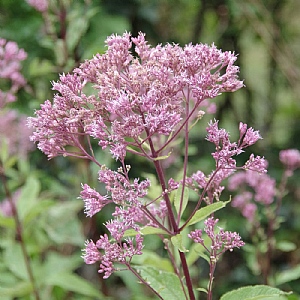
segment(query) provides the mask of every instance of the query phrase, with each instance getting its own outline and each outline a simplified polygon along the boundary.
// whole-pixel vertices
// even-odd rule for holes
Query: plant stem
[[[178,228],[178,227],[176,223],[171,203],[169,196],[166,192],[167,188],[166,184],[163,170],[159,160],[155,160],[158,156],[158,154],[155,148],[151,138],[149,138],[149,143],[154,164],[162,190],[164,200],[165,200],[168,211],[168,217],[173,230],[176,235]],[[147,134],[147,136],[150,136],[149,130],[146,127],[145,130]],[[142,117],[144,118],[143,114]]]
[[[190,299],[190,300],[194,300],[196,299],[194,294],[193,289],[192,281],[190,275],[188,266],[186,260],[185,254],[183,252],[179,251],[180,259],[182,264],[183,272],[185,277],[186,283],[187,286]]]
[[[179,268],[177,267],[176,263],[175,258],[169,246],[169,243],[170,241],[166,239],[163,240],[163,241],[165,245],[165,249],[166,249],[170,258],[174,271],[177,276],[179,280],[183,291],[186,299],[188,299],[187,293],[185,288],[184,285],[182,277],[180,274]]]
[[[216,265],[214,261],[213,263],[211,259],[210,261],[210,265],[209,282],[208,287],[207,300],[212,300],[212,288],[214,276],[213,277]]]
[[[165,200],[168,211],[168,215],[170,223],[172,227],[174,234],[177,234],[178,232],[178,228],[174,215],[172,208],[172,205],[168,194],[164,192],[168,189],[167,188],[165,181],[163,170],[159,161],[154,161],[154,163],[159,180],[160,184],[162,188],[163,196],[164,200]]]
[[[265,265],[262,270],[263,276],[264,284],[269,284],[269,278],[271,271],[271,260],[273,255],[274,247],[274,242],[273,238],[274,238],[276,219],[279,213],[280,208],[282,203],[282,200],[286,186],[288,178],[288,171],[285,171],[282,176],[281,181],[279,187],[279,192],[276,201],[276,206],[274,211],[269,220],[268,228],[267,233],[267,249]]]
[[[172,205],[169,196],[165,191],[167,190],[164,174],[160,161],[156,160],[153,161],[157,173],[160,184],[162,188],[163,196],[167,206],[169,220],[173,230],[174,234],[175,234],[179,233],[178,228],[172,208]],[[186,260],[184,253],[183,253],[179,251],[179,253],[180,259],[182,264],[183,272],[185,276],[189,294],[190,300],[195,300],[194,292],[193,291],[193,287]],[[150,148],[152,153],[152,157],[155,158],[158,156],[156,152],[152,141],[150,137],[149,142]]]
[[[25,263],[30,282],[31,282],[33,290],[34,295],[36,300],[40,300],[39,294],[36,285],[34,278],[29,255],[26,248],[24,240],[23,235],[22,225],[18,215],[17,209],[13,200],[12,196],[8,187],[6,177],[4,172],[4,168],[0,165],[0,173],[1,181],[2,181],[6,196],[11,206],[13,216],[15,221],[16,227],[16,233],[17,239],[20,243]]]
[[[185,186],[187,173],[188,159],[189,138],[189,122],[186,122],[185,125],[185,144],[184,163],[183,171],[182,186],[181,199],[178,213],[177,218],[177,226],[179,226],[182,213],[182,208],[184,196]],[[189,115],[189,101],[186,101],[186,115]],[[189,99],[189,96],[186,98]]]

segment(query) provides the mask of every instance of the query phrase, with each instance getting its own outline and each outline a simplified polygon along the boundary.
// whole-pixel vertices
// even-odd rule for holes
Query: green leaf
[[[135,268],[145,281],[147,281],[152,288],[164,299],[181,300],[186,300],[184,293],[181,288],[180,282],[177,276],[173,273],[162,271],[156,268],[145,266],[135,266]]]
[[[55,275],[48,278],[47,283],[53,285],[58,286],[66,290],[66,291],[70,291],[78,293],[82,295],[91,296],[89,297],[94,297],[97,299],[107,299],[104,295],[91,284],[90,283],[79,276],[75,274],[73,274],[66,272],[62,272],[60,273]]]
[[[154,161],[163,160],[168,158],[171,154],[172,152],[171,151],[166,155],[157,157],[152,160]]]
[[[175,247],[182,252],[189,252],[189,250],[187,250],[184,246],[182,241],[182,237],[181,233],[180,233],[176,235],[171,237],[171,241],[174,246]]]
[[[67,56],[65,47],[64,40],[62,39],[57,39],[55,42],[54,48],[55,57],[55,61],[58,66],[62,66],[63,65],[65,61]]]
[[[31,221],[41,214],[47,214],[49,209],[55,205],[56,205],[56,202],[52,200],[44,200],[40,199],[36,204],[28,213],[25,219],[25,224]]]
[[[23,221],[26,217],[28,215],[38,202],[38,197],[40,190],[40,184],[38,180],[33,176],[29,176],[27,180],[21,191],[21,193],[18,199],[17,204],[17,208],[20,219]]]
[[[174,205],[177,212],[178,214],[180,211],[180,217],[181,217],[187,205],[189,198],[189,190],[186,186],[184,189],[184,192],[183,199],[181,198],[182,194],[183,187],[181,183],[180,185],[176,192],[174,200]],[[181,212],[180,209],[180,204],[182,205],[181,208]]]
[[[132,261],[133,264],[136,265],[149,266],[157,268],[164,271],[171,272],[173,271],[173,267],[169,259],[161,257],[161,256],[154,252],[149,250],[143,249],[143,254],[141,255],[137,255],[133,256]]]
[[[231,200],[225,202],[223,201],[215,202],[215,203],[208,205],[205,207],[201,208],[198,210],[187,224],[187,226],[189,226],[199,222],[200,221],[211,215],[213,213],[220,209],[225,207]]]
[[[16,297],[23,297],[29,295],[31,292],[32,294],[32,286],[30,282],[26,281],[22,281],[14,284],[13,286],[9,287],[0,287],[0,298],[3,299],[3,297],[12,297],[9,299]]]
[[[53,73],[55,70],[55,66],[52,65],[51,61],[45,59],[41,59],[36,57],[34,58],[33,58],[29,66],[29,68],[28,72],[31,77],[35,77],[44,76],[48,74]]]
[[[141,231],[140,229],[142,235],[160,234],[169,234],[166,231],[158,227],[146,226],[142,228],[141,227]],[[130,230],[126,230],[124,234],[124,237],[132,236],[136,236],[138,233],[137,231],[133,229],[128,229]]]
[[[0,227],[8,228],[10,229],[14,229],[15,227],[15,222],[13,218],[11,217],[6,217],[1,214],[0,215]]]
[[[295,266],[297,267],[291,268],[289,269],[281,272],[277,274],[276,273],[275,281],[276,285],[280,285],[284,283],[290,282],[291,281],[296,280],[300,278],[300,265]]]
[[[296,250],[297,248],[296,244],[288,241],[280,241],[276,243],[276,249],[280,250],[284,252],[288,252]]]
[[[208,293],[207,289],[203,288],[198,288],[195,290],[206,293],[207,294]]]
[[[48,211],[41,225],[41,229],[42,227],[48,235],[50,239],[56,243],[61,244],[68,244],[81,246],[84,242],[84,238],[81,229],[81,225],[77,217],[77,213],[81,210],[83,206],[83,202],[79,200],[74,200],[57,203],[57,205],[51,207]]]
[[[77,4],[76,9],[71,10],[69,14],[68,15],[69,23],[67,28],[66,39],[68,49],[69,53],[72,53],[88,29],[89,25],[89,21],[91,17],[92,17],[98,12],[98,8],[92,8],[86,9],[86,8],[79,5],[78,6]]]
[[[14,241],[9,241],[6,245],[3,256],[4,260],[3,260],[5,265],[15,276],[24,280],[29,280],[27,271],[22,250],[20,244],[14,243],[12,242]]]
[[[43,274],[39,274],[38,282],[41,283],[48,280],[48,277],[52,277],[56,276],[57,273],[64,272],[71,272],[77,268],[82,264],[83,260],[80,256],[80,254],[78,253],[74,255],[68,256],[64,255],[54,252],[48,252],[48,254],[42,267],[40,270]]]
[[[158,227],[146,226],[141,229],[141,233],[144,235],[157,234],[169,234],[166,231]]]
[[[220,298],[220,300],[242,300],[240,299],[247,300],[267,300],[276,299],[281,300],[286,299],[288,299],[284,296],[289,294],[275,288],[269,286],[261,285],[257,285],[255,286],[247,286],[227,293]]]
[[[206,252],[206,250],[201,244],[197,243],[193,243],[188,254],[186,258],[188,266],[190,266],[194,264],[197,260],[200,257],[204,258],[209,264],[210,262],[210,260],[208,256],[205,252]],[[209,239],[206,235],[203,240],[207,239]],[[207,243],[208,242],[204,241],[205,245],[207,245]]]

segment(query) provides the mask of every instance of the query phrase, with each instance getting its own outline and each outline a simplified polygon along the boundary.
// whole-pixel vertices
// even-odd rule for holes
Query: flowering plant
[[[113,272],[123,269],[129,270],[161,299],[196,299],[192,278],[186,256],[188,251],[182,240],[187,236],[195,243],[204,246],[210,266],[208,289],[200,289],[207,293],[207,299],[212,299],[214,272],[218,260],[224,252],[245,245],[238,233],[216,229],[217,219],[213,215],[230,201],[220,201],[224,188],[223,181],[239,169],[248,170],[262,174],[266,174],[266,163],[265,158],[252,154],[242,166],[237,165],[235,157],[262,138],[259,132],[241,122],[239,126],[239,139],[235,142],[230,141],[228,132],[220,127],[216,119],[208,123],[206,140],[214,144],[215,150],[212,154],[216,166],[209,175],[199,170],[192,174],[188,173],[188,156],[190,132],[205,113],[213,110],[209,101],[224,92],[233,92],[243,87],[243,82],[238,79],[239,68],[234,65],[237,56],[231,52],[223,52],[215,47],[202,44],[181,46],[168,44],[150,48],[142,32],[136,38],[125,32],[122,36],[112,35],[106,40],[107,50],[103,55],[98,54],[83,63],[70,74],[61,74],[59,82],[53,82],[53,90],[58,91],[52,102],[48,100],[35,113],[35,117],[28,118],[28,124],[35,130],[30,139],[50,158],[58,156],[71,156],[89,160],[99,166],[98,180],[105,185],[106,194],[102,195],[87,184],[83,184],[80,196],[84,202],[86,215],[91,217],[98,213],[108,204],[114,204],[113,218],[105,223],[107,233],[101,235],[97,241],[87,240],[82,256],[87,264],[98,263],[103,278],[109,278]],[[172,265],[173,273],[133,264],[134,256],[142,255],[144,250],[144,236],[153,234],[159,237]],[[160,188],[159,194],[149,196],[150,179],[130,178],[131,166],[126,163],[129,155],[147,160],[153,165]],[[102,149],[109,149],[111,155],[120,164],[117,170],[110,169],[96,159],[93,138]],[[183,163],[181,177],[167,177],[167,169],[183,139]],[[210,240],[204,239],[202,230],[197,228],[193,230],[192,225],[198,224],[206,218],[204,230]],[[189,202],[189,190],[197,194],[196,204]],[[164,280],[160,280],[163,273]]]

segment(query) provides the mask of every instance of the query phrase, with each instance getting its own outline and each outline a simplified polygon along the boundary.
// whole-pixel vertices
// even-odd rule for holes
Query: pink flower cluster
[[[15,101],[15,94],[20,88],[26,84],[26,80],[20,72],[21,68],[20,62],[26,59],[27,55],[23,49],[19,49],[17,44],[12,41],[8,41],[4,39],[0,38],[0,78],[2,82],[0,89],[0,108],[4,107],[6,103]],[[7,86],[1,86],[5,81],[3,80],[7,80]]]
[[[201,44],[181,46],[168,44],[150,48],[143,33],[134,38],[127,32],[123,36],[113,35],[106,39],[107,51],[102,55],[98,54],[83,63],[70,74],[61,74],[59,82],[53,82],[53,90],[57,91],[52,102],[48,100],[35,113],[35,117],[29,118],[27,123],[35,130],[30,139],[38,144],[38,148],[51,158],[60,155],[69,155],[89,159],[101,166],[99,173],[99,181],[105,185],[107,193],[103,196],[85,183],[82,187],[81,197],[85,204],[85,213],[90,217],[99,212],[106,204],[113,203],[115,207],[112,220],[104,224],[112,239],[105,235],[101,236],[97,242],[87,242],[83,257],[88,264],[100,261],[99,273],[104,273],[104,278],[108,278],[115,269],[114,263],[128,264],[133,254],[141,254],[143,240],[140,235],[141,226],[147,225],[160,228],[171,234],[170,223],[165,226],[164,222],[170,220],[174,230],[176,226],[168,193],[179,188],[179,183],[169,178],[168,185],[160,181],[163,189],[156,199],[145,199],[150,184],[150,180],[129,179],[128,174],[130,167],[125,165],[125,158],[127,151],[153,161],[159,175],[164,176],[158,162],[165,154],[171,152],[171,142],[190,124],[199,119],[203,112],[198,111],[205,105],[209,106],[208,100],[214,98],[223,92],[235,91],[243,86],[243,82],[238,80],[239,67],[235,66],[236,56],[230,52],[223,52],[215,47]],[[218,171],[214,176],[215,183],[232,172],[233,164],[231,156],[239,153],[244,148],[260,138],[257,132],[243,127],[245,132],[244,144],[231,144],[225,134],[217,129],[217,123],[210,123],[208,139],[218,144],[218,150],[224,144],[222,151],[217,150],[215,154]],[[108,148],[115,159],[119,160],[122,165],[117,172],[108,169],[97,162],[93,154],[91,138],[96,139],[102,149]],[[132,239],[125,239],[127,230],[136,231],[135,246]],[[222,232],[224,246],[226,238]],[[133,45],[136,56],[131,52]]]
[[[40,12],[44,12],[48,10],[48,5],[49,5],[48,1],[50,0],[26,0],[27,3],[38,11]]]
[[[211,217],[204,222],[204,230],[210,239],[211,241],[211,246],[209,247],[204,243],[204,239],[202,238],[202,234],[203,234],[201,229],[197,229],[189,233],[188,237],[192,239],[196,243],[200,243],[210,254],[210,258],[218,259],[221,254],[228,250],[233,252],[233,248],[237,248],[241,247],[245,245],[238,233],[234,232],[224,231],[224,229],[220,228],[218,233],[215,232],[215,227],[219,220]]]
[[[279,158],[280,160],[287,169],[289,172],[291,176],[293,172],[293,171],[300,167],[300,151],[296,149],[288,149],[286,150],[282,150],[279,154]]]
[[[27,56],[26,52],[22,49],[19,49],[17,44],[12,41],[8,41],[0,38],[0,111],[0,147],[7,143],[9,154],[13,155],[17,154],[23,157],[31,150],[33,149],[32,144],[29,140],[29,136],[33,131],[26,126],[26,117],[21,115],[16,111],[10,109],[6,109],[5,105],[16,100],[16,92],[27,83],[21,72],[21,61],[25,60]]]
[[[266,168],[267,164],[266,160],[262,157],[251,154],[248,161],[241,167],[237,167],[235,157],[244,151],[243,149],[257,142],[261,137],[258,131],[254,131],[252,127],[248,128],[246,124],[240,123],[239,129],[240,131],[240,137],[238,142],[231,142],[229,138],[229,133],[224,129],[218,127],[218,121],[211,121],[206,129],[208,133],[206,139],[216,145],[216,151],[212,153],[214,159],[216,164],[216,169],[207,176],[200,170],[193,174],[186,181],[188,186],[194,189],[199,189],[203,190],[207,193],[208,197],[203,199],[209,204],[213,203],[214,198],[218,201],[224,188],[221,184],[223,180],[227,178],[231,175],[238,169],[243,169],[255,171],[256,175],[263,174],[267,172]]]
[[[143,238],[138,234],[135,238],[135,244],[133,239],[128,238],[123,242],[116,243],[109,240],[106,234],[100,237],[96,244],[92,241],[86,241],[85,246],[84,252],[82,256],[86,264],[93,264],[100,261],[99,273],[104,273],[103,279],[107,279],[115,270],[114,263],[126,264],[131,260],[134,255],[141,255],[143,246]]]
[[[247,147],[256,143],[261,137],[258,131],[254,131],[252,127],[248,128],[246,124],[240,123],[239,129],[240,131],[240,138],[237,144],[236,142],[231,143],[229,137],[229,133],[224,129],[218,129],[218,121],[212,122],[212,120],[207,128],[208,135],[206,139],[211,142],[215,144],[216,148],[216,152],[212,153],[212,155],[216,162],[216,168],[227,169],[235,169],[236,165],[236,161],[231,157],[238,155],[243,152],[243,149]],[[263,158],[259,157],[254,157],[254,155],[251,155],[249,160],[248,160],[243,168],[247,169],[251,169],[255,170],[259,172],[266,172],[265,167],[265,162]]]
[[[127,174],[129,167],[124,171],[119,170],[118,172],[110,170],[103,166],[99,172],[99,181],[105,184],[107,195],[103,196],[90,187],[86,183],[82,187],[81,197],[85,204],[85,213],[90,217],[97,213],[107,204],[112,203],[116,205],[113,215],[113,219],[104,224],[113,239],[109,241],[107,233],[100,237],[96,244],[92,241],[87,241],[83,257],[86,263],[91,264],[100,261],[99,273],[104,273],[104,278],[108,278],[115,269],[112,262],[117,262],[125,265],[131,259],[133,255],[141,255],[143,238],[138,234],[135,236],[136,246],[133,245],[133,240],[128,238],[123,241],[126,230],[132,229],[139,233],[141,225],[146,225],[157,226],[149,216],[149,213],[154,218],[161,219],[165,217],[163,205],[163,200],[159,209],[154,209],[154,205],[149,207],[148,216],[143,210],[141,201],[146,195],[151,182],[147,179],[142,181],[135,179],[131,183]],[[102,255],[100,250],[105,251]]]
[[[184,123],[196,117],[195,113],[200,105],[208,99],[214,98],[222,92],[235,91],[243,86],[243,82],[239,81],[237,75],[239,69],[234,64],[236,57],[232,52],[223,52],[215,47],[201,44],[195,45],[187,45],[183,48],[177,45],[157,46],[153,48],[148,45],[144,34],[140,33],[135,39],[128,32],[121,36],[111,35],[106,41],[108,49],[104,55],[97,54],[93,59],[88,60],[75,69],[72,74],[61,75],[58,82],[53,83],[53,89],[58,92],[54,97],[53,103],[47,100],[36,113],[36,118],[29,118],[29,125],[36,129],[30,140],[38,143],[38,148],[51,158],[60,155],[71,155],[65,147],[70,145],[78,148],[82,156],[89,157],[78,140],[84,136],[96,138],[103,149],[109,147],[114,158],[123,160],[127,151],[132,151],[136,154],[150,158],[148,141],[150,137],[159,140],[162,147],[170,135],[180,129]],[[187,102],[191,107],[190,115],[185,115],[184,108]],[[129,51],[135,44],[136,57]]]
[[[257,210],[257,204],[259,203],[263,205],[270,205],[274,200],[275,195],[276,191],[276,184],[275,180],[266,174],[261,174],[254,171],[247,170],[249,171],[243,171],[233,175],[229,180],[228,189],[234,191],[236,190],[241,192],[238,195],[234,196],[232,202],[232,206],[237,208],[241,211],[242,215],[250,221],[253,221],[255,214]],[[251,187],[251,191],[247,190],[247,187]]]
[[[9,110],[7,109],[0,112],[0,149],[5,142],[8,147],[9,155],[18,155],[24,158],[28,152],[34,150],[34,145],[30,142],[29,137],[31,133],[32,135],[32,130],[26,127],[27,117],[20,115],[16,110]]]

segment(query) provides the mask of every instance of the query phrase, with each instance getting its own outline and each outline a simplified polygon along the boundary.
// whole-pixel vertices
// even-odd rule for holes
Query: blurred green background
[[[43,14],[37,11],[24,0],[0,0],[0,37],[15,42],[28,53],[28,58],[23,63],[22,73],[27,81],[27,86],[18,92],[17,101],[9,105],[9,109],[14,109],[28,116],[32,116],[35,109],[47,99],[52,99],[51,80],[58,80],[58,74],[70,72],[83,61],[105,51],[104,41],[108,35],[129,31],[135,36],[142,30],[151,45],[170,43],[177,43],[182,46],[188,43],[213,43],[224,51],[233,51],[238,54],[237,64],[240,68],[240,76],[246,87],[236,92],[222,95],[216,99],[217,111],[215,118],[220,120],[220,125],[228,130],[234,139],[238,139],[238,125],[241,121],[260,131],[263,139],[249,150],[269,160],[269,174],[278,181],[283,171],[278,158],[279,150],[290,148],[300,149],[300,4],[299,0],[105,0],[77,0],[49,0],[49,12]],[[141,288],[130,275],[120,272],[120,276],[114,276],[105,282],[98,276],[94,266],[83,266],[80,256],[80,251],[86,238],[97,238],[102,231],[100,224],[108,219],[111,212],[109,208],[99,217],[90,220],[83,217],[81,201],[77,199],[80,192],[80,183],[87,182],[97,187],[97,170],[87,162],[61,156],[50,161],[37,150],[29,153],[26,160],[17,157],[14,161],[7,164],[8,171],[6,177],[12,193],[26,185],[29,190],[38,184],[35,196],[38,201],[46,201],[29,223],[36,219],[44,225],[43,230],[30,229],[27,234],[30,241],[33,231],[37,235],[30,245],[30,253],[34,263],[56,260],[52,255],[75,258],[68,274],[77,274],[93,282],[95,288],[101,290],[104,296],[110,296],[114,299],[140,299]],[[278,237],[295,243],[297,248],[290,252],[276,253],[273,263],[275,269],[285,270],[300,265],[300,186],[300,172],[296,173],[289,183],[289,194],[285,197],[281,213],[285,219]],[[216,275],[216,297],[233,288],[248,284],[260,283],[259,274],[254,274],[242,254],[226,255],[218,267]],[[209,173],[213,164],[209,153],[214,149],[204,140],[206,124],[212,116],[206,116],[191,136],[192,148],[190,160],[194,163],[191,172],[200,169]],[[60,285],[58,279],[47,282],[50,287],[43,299],[94,299],[92,293],[80,294],[79,288],[74,290],[74,277],[70,284]],[[8,241],[13,237],[13,228],[9,229],[3,220],[0,233],[4,235],[0,247],[2,255],[0,273],[14,270],[14,265],[7,266],[5,253],[12,247]],[[236,230],[246,235],[242,218],[237,212],[230,208],[224,212],[231,230]],[[279,287],[300,293],[298,272],[295,278]],[[98,156],[109,166],[114,164],[107,153],[99,151]],[[19,277],[15,275],[2,283],[4,288]],[[0,187],[0,200],[5,198],[5,191]],[[26,296],[12,295],[21,299],[33,299]],[[154,250],[157,246],[155,241],[150,241]],[[69,204],[70,217],[65,212]],[[132,160],[132,165],[138,165],[139,161]],[[62,206],[60,215],[54,213]],[[35,244],[44,246],[34,250]],[[66,241],[70,235],[79,235]],[[56,219],[49,220],[52,213]],[[69,232],[64,224],[70,225]],[[151,172],[145,164],[146,172]],[[60,218],[70,220],[62,222]],[[61,227],[56,225],[61,222]]]

